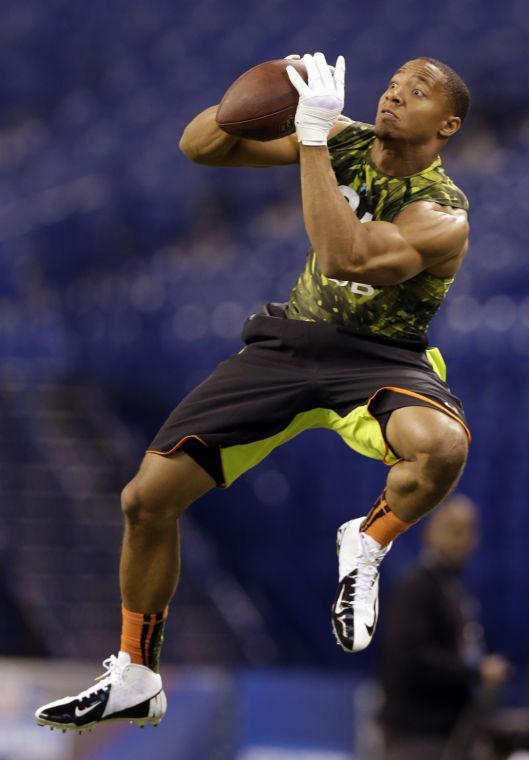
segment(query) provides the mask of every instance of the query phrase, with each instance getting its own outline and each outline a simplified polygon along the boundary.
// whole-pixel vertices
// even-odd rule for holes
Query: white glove
[[[299,101],[295,117],[295,122],[298,141],[305,145],[319,146],[326,145],[329,131],[340,115],[344,105],[344,90],[345,62],[343,56],[338,57],[334,70],[327,64],[324,55],[318,52],[313,55],[305,54],[302,59],[307,69],[308,83],[304,82],[302,78],[292,66],[287,66],[287,73],[292,84],[299,93]]]
[[[298,54],[289,54],[291,55],[284,56],[284,60],[301,60],[302,56]],[[333,74],[334,75],[335,70],[335,66],[328,65],[328,67],[332,75]]]

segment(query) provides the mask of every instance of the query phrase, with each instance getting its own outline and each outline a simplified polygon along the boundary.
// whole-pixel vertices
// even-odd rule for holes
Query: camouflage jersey
[[[431,320],[445,297],[454,277],[441,278],[424,271],[402,283],[380,287],[328,278],[319,270],[314,250],[310,250],[307,256],[305,267],[292,291],[286,310],[287,318],[311,321],[321,321],[341,325],[356,333],[398,341],[426,342],[426,331]],[[333,168],[341,191],[361,221],[381,220],[391,222],[404,207],[418,201],[428,201],[455,208],[468,209],[468,200],[445,173],[439,157],[426,169],[408,177],[390,177],[376,168],[371,159],[371,149],[375,138],[372,126],[355,122],[329,141],[329,149]]]

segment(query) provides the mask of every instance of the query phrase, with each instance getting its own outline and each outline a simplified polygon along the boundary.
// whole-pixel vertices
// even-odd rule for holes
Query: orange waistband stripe
[[[413,391],[397,387],[387,386],[378,389],[369,399],[367,403],[368,408],[377,395],[383,391],[390,391],[401,394],[410,396],[421,400],[439,410],[461,424],[467,436],[470,444],[472,437],[470,430],[460,416],[438,402],[428,397]]]
[[[147,453],[152,453],[157,454],[163,456],[168,456],[172,454],[178,450],[184,443],[191,439],[195,439],[204,446],[208,448],[208,444],[201,438],[197,435],[191,434],[180,439],[170,450],[166,451],[160,451],[149,449],[148,448]]]

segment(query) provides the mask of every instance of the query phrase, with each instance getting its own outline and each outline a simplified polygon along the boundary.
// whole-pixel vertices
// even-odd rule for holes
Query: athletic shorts
[[[242,335],[245,346],[238,352],[219,364],[212,374],[185,398],[172,412],[147,450],[167,457],[182,449],[211,475],[219,487],[227,487],[243,473],[258,464],[274,449],[308,429],[324,428],[335,431],[351,449],[390,465],[399,461],[398,453],[391,450],[385,439],[385,426],[391,413],[398,408],[417,405],[437,409],[458,421],[470,437],[461,402],[446,385],[444,361],[438,349],[415,349],[373,340],[349,332],[340,326],[285,318],[282,304],[269,304],[263,311],[248,318],[244,324]]]

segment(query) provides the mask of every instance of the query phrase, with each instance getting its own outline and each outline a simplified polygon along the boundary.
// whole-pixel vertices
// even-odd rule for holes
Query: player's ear
[[[439,131],[439,137],[445,138],[449,138],[459,130],[461,126],[461,118],[457,116],[450,116],[442,122]]]

